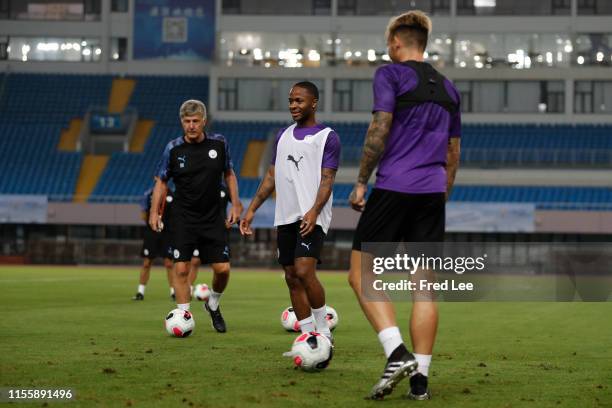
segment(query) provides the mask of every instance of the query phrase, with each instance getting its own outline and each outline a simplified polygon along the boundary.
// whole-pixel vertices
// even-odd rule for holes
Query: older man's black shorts
[[[370,195],[359,221],[353,240],[353,249],[360,251],[363,242],[440,242],[444,241],[445,225],[445,193],[432,193],[418,194],[404,193],[374,188]]]
[[[176,220],[173,226],[172,259],[176,262],[186,262],[190,261],[192,256],[198,256],[203,264],[222,263],[229,262],[230,258],[230,251],[228,243],[228,234],[226,229],[222,222],[218,223],[205,225],[189,224]],[[194,254],[195,249],[199,251]]]

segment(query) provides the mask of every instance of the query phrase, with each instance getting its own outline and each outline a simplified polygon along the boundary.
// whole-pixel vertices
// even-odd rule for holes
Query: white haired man
[[[161,200],[168,190],[167,181],[173,179],[175,186],[172,221],[173,240],[173,259],[176,264],[174,282],[177,306],[181,310],[190,310],[189,264],[195,249],[199,249],[199,256],[203,264],[211,264],[213,271],[213,279],[211,295],[205,307],[210,314],[215,331],[222,333],[226,332],[226,325],[219,307],[220,298],[228,283],[230,268],[230,252],[225,231],[226,223],[233,224],[238,221],[242,210],[242,205],[239,200],[237,179],[233,169],[228,143],[221,134],[208,134],[203,130],[207,120],[205,104],[197,100],[187,100],[180,108],[180,118],[184,135],[168,143],[156,170],[156,179],[149,220],[150,227],[155,230],[161,229],[159,212]],[[232,206],[227,221],[222,215],[219,198],[221,177],[223,177],[228,189]]]

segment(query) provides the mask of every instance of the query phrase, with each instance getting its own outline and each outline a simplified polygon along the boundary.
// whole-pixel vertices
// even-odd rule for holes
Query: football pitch
[[[130,301],[137,287],[138,267],[44,267],[0,266],[1,309],[0,330],[0,388],[73,388],[77,399],[66,403],[70,407],[114,407],[131,406],[154,407],[391,407],[424,405],[431,407],[612,407],[612,303],[493,303],[440,303],[440,327],[430,375],[432,401],[420,402],[401,399],[409,381],[402,382],[382,403],[363,399],[384,368],[384,355],[375,335],[362,314],[343,273],[318,273],[327,291],[328,304],[338,311],[340,321],[335,333],[336,351],[329,368],[322,373],[305,373],[293,369],[291,360],[282,356],[296,336],[281,329],[280,312],[290,304],[281,271],[235,269],[220,304],[228,326],[226,335],[214,332],[200,302],[191,302],[196,325],[193,335],[184,339],[170,338],[163,328],[164,315],[176,306],[170,301],[164,270],[154,267],[143,302]],[[396,305],[405,341],[410,304],[401,303]],[[211,271],[202,266],[198,282],[210,283]],[[44,406],[44,401],[19,406]],[[62,402],[49,402],[49,406],[63,406]]]

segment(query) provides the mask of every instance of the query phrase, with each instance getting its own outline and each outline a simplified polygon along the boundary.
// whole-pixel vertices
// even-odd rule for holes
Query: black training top
[[[177,221],[181,220],[188,224],[211,225],[222,222],[220,203],[220,181],[225,172],[233,169],[228,144],[224,137],[218,134],[205,134],[205,138],[200,143],[187,143],[183,137],[175,139],[168,143],[156,170],[156,176],[165,181],[173,179],[175,186],[174,198],[175,210],[173,214]]]

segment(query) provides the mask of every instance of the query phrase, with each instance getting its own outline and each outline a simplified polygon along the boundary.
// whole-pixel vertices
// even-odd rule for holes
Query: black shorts
[[[353,249],[360,251],[362,242],[440,242],[444,241],[445,225],[445,193],[409,194],[374,188],[368,200],[363,213],[360,218],[353,240]]]
[[[304,238],[299,233],[301,220],[291,224],[281,225],[277,227],[278,262],[284,266],[294,265],[294,259],[302,257],[311,257],[317,259],[318,263],[321,263],[320,257],[325,237],[324,233],[321,226],[317,225],[313,231]]]
[[[141,252],[141,256],[152,260],[158,258],[172,258],[171,252],[169,234],[167,231],[157,232],[153,231],[148,225],[145,228],[143,244]]]
[[[180,222],[175,221],[173,225],[172,254],[172,259],[176,262],[187,262],[191,260],[192,256],[198,256],[203,264],[220,263],[230,262],[230,250],[228,244],[228,234],[223,224],[207,225],[197,225]]]

